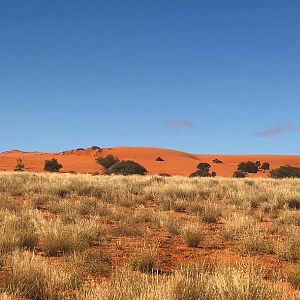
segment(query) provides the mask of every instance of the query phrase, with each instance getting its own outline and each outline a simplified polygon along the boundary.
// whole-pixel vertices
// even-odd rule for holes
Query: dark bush
[[[164,159],[160,157],[158,157],[154,160],[159,161],[164,161]]]
[[[189,175],[191,176],[189,177],[214,177],[216,176],[216,172],[209,173],[209,170],[211,166],[210,164],[205,162],[202,162],[197,165],[197,170]]]
[[[161,173],[157,175],[165,177],[171,177],[172,175],[168,173]]]
[[[264,164],[263,162],[260,168],[263,170],[269,170],[270,168],[270,164],[268,162],[264,162]]]
[[[256,163],[249,161],[245,162],[240,162],[237,168],[237,170],[244,172],[251,173],[257,173],[258,169],[257,165],[256,164]]]
[[[190,174],[190,177],[215,177],[216,175],[216,174],[214,171],[212,174],[206,171],[200,170],[198,170]]]
[[[282,166],[278,168],[273,170],[270,172],[270,176],[273,178],[292,178],[290,177],[300,178],[300,168],[287,165],[288,166]]]
[[[246,173],[242,171],[237,170],[237,171],[234,172],[232,177],[237,178],[245,178],[246,177]]]
[[[108,155],[104,157],[99,157],[96,159],[97,163],[103,166],[105,170],[107,170],[113,165],[118,162],[119,162],[119,159],[118,158],[114,156],[109,154],[110,155]]]
[[[59,172],[59,171],[63,166],[60,164],[58,162],[54,157],[52,160],[46,160],[44,164],[44,169],[45,171],[54,172]]]
[[[288,206],[291,210],[292,209],[300,210],[300,200],[298,199],[290,199],[288,202]]]
[[[217,159],[213,159],[212,162],[218,164],[220,164],[224,162],[220,160],[216,158]]]
[[[211,166],[209,163],[205,162],[202,162],[198,164],[197,167],[198,170],[208,173]]]
[[[101,151],[102,149],[100,147],[96,146],[92,146],[89,148],[93,150],[97,150]]]
[[[25,167],[23,162],[22,159],[18,159],[15,161],[17,161],[15,169],[15,171],[19,171],[20,172],[24,171],[24,167]]]
[[[140,175],[144,175],[149,172],[143,167],[143,166],[138,163],[131,160],[122,160],[124,161],[120,161],[112,165],[105,173],[109,175],[111,174],[130,175],[136,174]]]

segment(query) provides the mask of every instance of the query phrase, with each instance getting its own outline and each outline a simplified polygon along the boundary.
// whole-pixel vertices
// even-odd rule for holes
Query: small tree
[[[114,156],[110,154],[104,157],[98,157],[96,160],[97,163],[103,166],[105,170],[107,170],[113,165],[118,162],[119,162],[119,158]]]
[[[46,160],[44,164],[44,169],[45,171],[54,172],[59,172],[60,169],[64,167],[59,163],[58,162],[58,161],[54,158],[50,160]]]
[[[143,166],[138,163],[131,160],[122,160],[124,161],[120,161],[112,165],[105,173],[105,174],[109,175],[113,174],[126,175],[135,175],[133,174],[144,175],[148,173],[148,172]]]
[[[209,173],[209,170],[211,166],[209,163],[205,162],[202,162],[197,165],[197,170],[189,175],[191,176],[189,177],[214,177],[216,176],[216,172]]]
[[[198,164],[197,167],[198,170],[208,173],[211,166],[209,163],[205,162],[202,162]]]
[[[261,169],[264,170],[269,170],[270,168],[270,164],[268,162],[264,162],[261,166]]]
[[[15,169],[15,171],[19,171],[20,172],[24,171],[24,166],[25,168],[23,161],[22,163],[22,159],[18,159],[15,161],[17,161]]]
[[[240,162],[237,168],[237,170],[244,172],[251,173],[257,173],[258,169],[257,165],[256,164],[256,163],[249,161],[245,162]]]

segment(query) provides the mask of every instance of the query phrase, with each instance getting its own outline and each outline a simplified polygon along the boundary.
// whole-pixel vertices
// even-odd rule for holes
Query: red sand
[[[62,172],[68,172],[73,171],[77,173],[82,173],[101,172],[102,168],[96,163],[95,158],[99,156],[105,156],[108,154],[113,154],[122,160],[127,159],[134,160],[143,165],[151,174],[168,173],[174,175],[187,175],[196,170],[196,167],[199,162],[209,162],[212,166],[211,171],[216,171],[217,176],[231,177],[239,162],[244,161],[254,161],[269,162],[272,169],[276,168],[282,165],[290,165],[300,167],[300,156],[284,155],[235,155],[213,154],[193,154],[169,149],[149,147],[129,147],[123,146],[121,147],[116,147],[99,149],[95,148],[90,148],[82,150],[73,150],[56,153],[30,152],[24,152],[16,150],[0,153],[0,170],[13,170],[16,165],[16,159],[21,158],[25,166],[25,171],[35,171],[39,172],[43,171],[44,161],[48,159],[56,158],[63,166]],[[260,177],[267,177],[268,173],[260,172],[251,176]],[[220,159],[223,163],[219,165],[211,162],[216,158]],[[155,161],[158,156],[164,159],[164,161]]]

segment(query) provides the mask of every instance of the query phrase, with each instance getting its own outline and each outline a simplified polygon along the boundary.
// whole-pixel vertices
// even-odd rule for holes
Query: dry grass
[[[186,243],[189,247],[197,247],[202,240],[204,239],[205,235],[203,228],[203,227],[196,223],[189,223],[191,224],[186,224],[183,229],[183,237]]]
[[[4,280],[5,291],[15,293],[30,299],[44,299],[46,300],[63,299],[67,297],[69,292],[74,289],[80,287],[81,283],[81,279],[77,271],[69,267],[52,267],[47,264],[34,255],[27,253],[13,252],[7,259],[7,263],[8,271],[5,273]]]
[[[143,246],[137,251],[135,251],[130,255],[129,260],[129,264],[131,268],[135,271],[138,271],[147,273],[156,272],[158,269],[157,263],[158,259],[158,253],[157,249],[153,246]]]
[[[201,299],[208,300],[297,299],[299,286],[300,230],[300,212],[297,206],[300,198],[299,180],[195,178],[174,177],[104,176],[0,172],[0,261],[1,265],[0,288],[0,299],[12,299],[17,295],[27,299],[89,299],[188,300]],[[278,269],[279,276],[271,276],[274,268]],[[213,261],[214,265],[201,263],[205,260]]]
[[[293,299],[293,296],[288,294],[284,288],[277,284],[268,284],[262,279],[263,275],[261,270],[256,268],[252,265],[224,266],[221,268],[215,268],[205,264],[194,264],[192,265],[184,266],[179,269],[171,276],[167,278],[156,275],[145,276],[139,276],[127,269],[118,270],[112,277],[111,281],[107,284],[99,285],[87,288],[78,296],[78,300],[109,300],[107,299],[124,300],[135,299],[142,300],[196,300],[200,299],[207,300],[217,299],[224,300],[284,300]]]

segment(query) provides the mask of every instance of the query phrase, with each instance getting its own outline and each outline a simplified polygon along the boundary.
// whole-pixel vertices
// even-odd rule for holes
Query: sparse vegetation
[[[78,271],[66,266],[53,267],[42,261],[35,254],[15,252],[10,255],[7,259],[7,265],[8,269],[4,276],[4,287],[7,292],[17,294],[28,298],[29,299],[43,299],[47,300],[62,299],[67,296],[70,291],[80,287],[82,281]]]
[[[205,235],[202,226],[201,228],[198,224],[190,223],[192,224],[187,224],[183,229],[183,236],[186,243],[189,247],[197,247],[202,240],[203,240]]]
[[[138,299],[149,300],[222,299],[240,299],[295,300],[298,295],[299,283],[300,216],[299,203],[300,195],[298,179],[267,179],[193,178],[175,176],[168,178],[157,176],[100,176],[54,173],[0,172],[0,299],[41,299],[51,300],[74,299],[79,300]],[[274,272],[274,264],[278,271]]]
[[[131,254],[129,261],[129,263],[131,267],[134,271],[138,271],[148,273],[154,272],[158,269],[157,265],[158,255],[157,249],[156,249],[152,247],[142,247],[142,248],[135,252]]]

